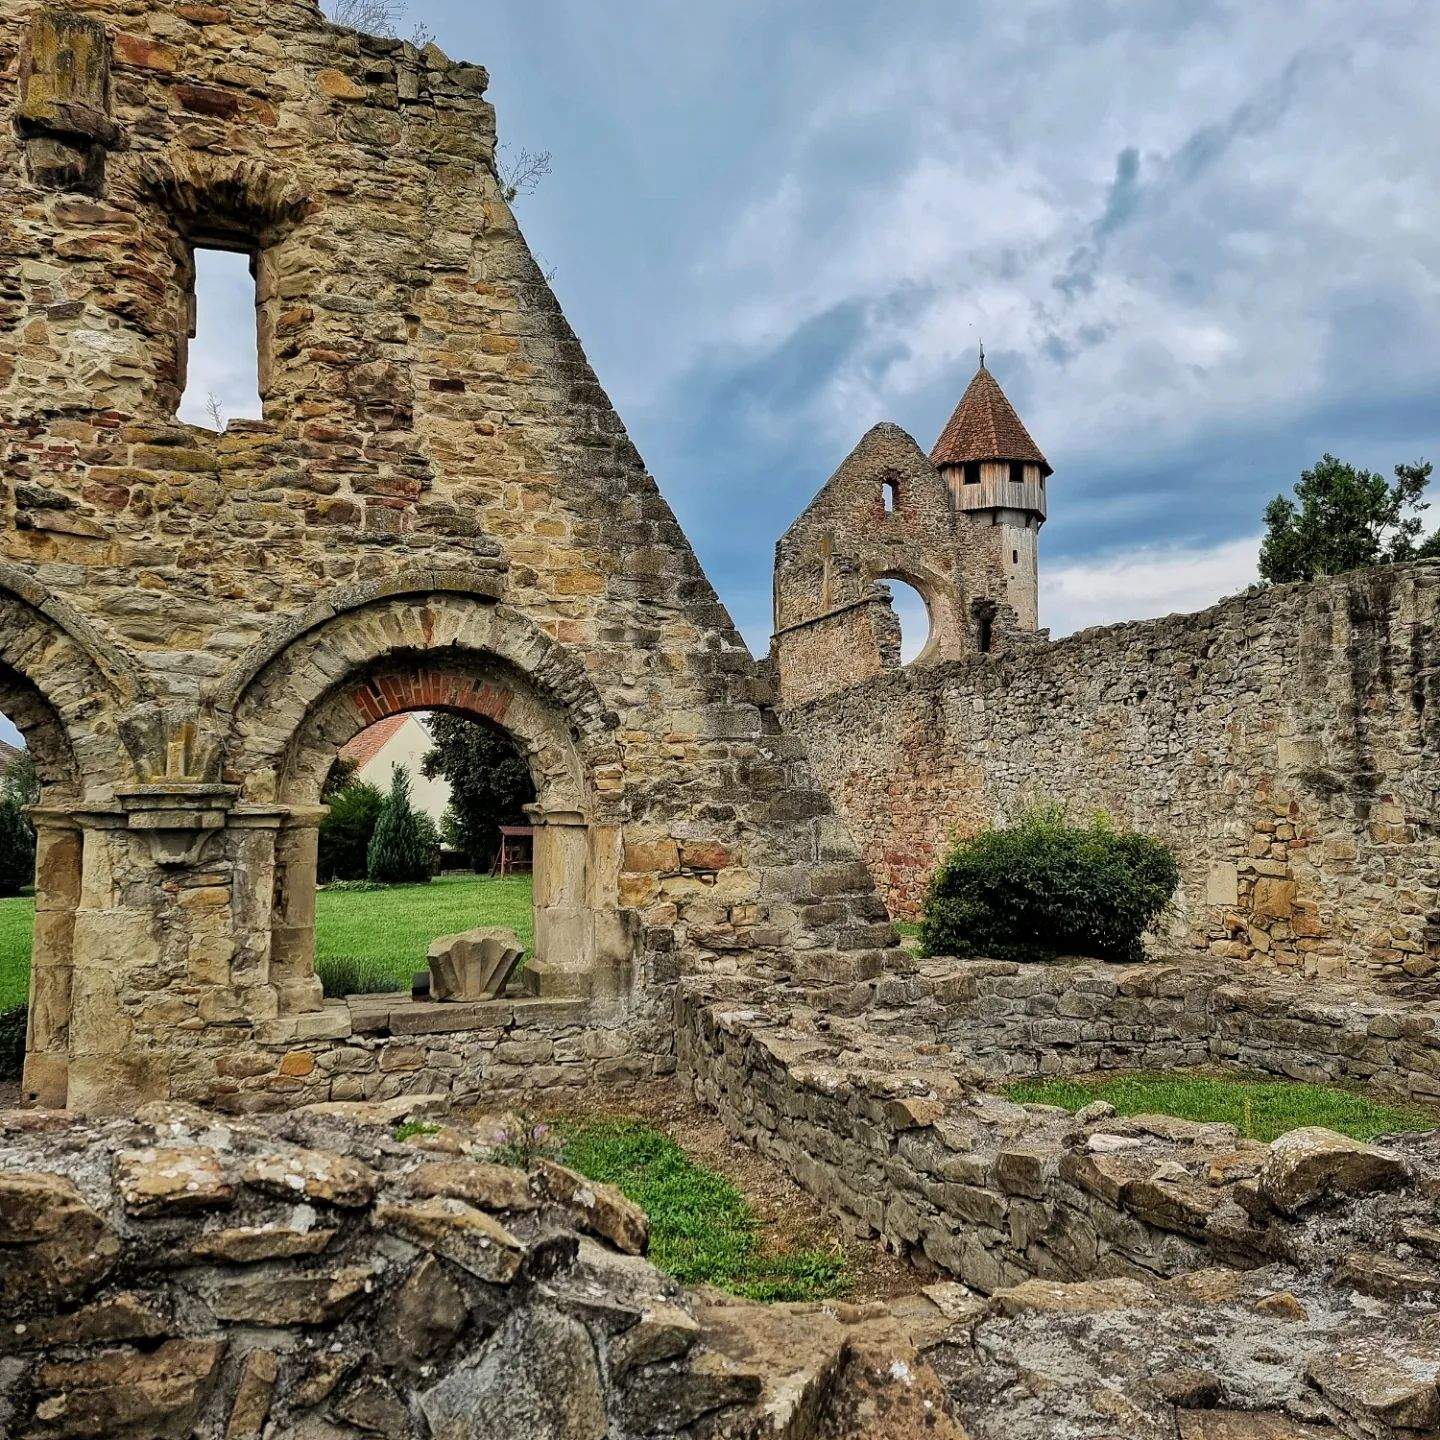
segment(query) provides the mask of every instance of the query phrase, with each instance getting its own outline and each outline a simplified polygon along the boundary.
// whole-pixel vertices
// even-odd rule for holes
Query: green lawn
[[[496,879],[461,876],[438,879],[429,886],[396,887],[372,892],[322,891],[317,895],[317,970],[332,983],[344,980],[342,988],[409,989],[413,972],[425,969],[426,951],[433,938],[488,925],[505,925],[515,930],[527,947],[533,944],[532,882],[530,876]],[[33,899],[0,900],[0,1011],[27,1001],[34,912]]]
[[[528,949],[533,943],[532,879],[528,876],[495,879],[462,876],[439,878],[429,885],[401,886],[365,892],[322,890],[317,896],[317,970],[330,989],[343,979],[343,989],[388,990],[409,989],[413,973],[425,969],[428,946],[435,938],[484,926],[506,926],[514,930]]]
[[[0,899],[0,1013],[28,1001],[30,963],[34,922],[34,901],[29,898]]]
[[[1300,1083],[1171,1073],[1167,1074],[1132,1074],[1088,1080],[1025,1080],[1007,1087],[1010,1098],[1019,1102],[1055,1105],[1076,1111],[1096,1100],[1108,1101],[1121,1115],[1160,1114],[1186,1119],[1235,1125],[1245,1137],[1268,1141],[1289,1130],[1305,1126],[1322,1126],[1364,1141],[1396,1131],[1434,1129],[1437,1116],[1414,1107],[1388,1105],[1333,1087]]]
[[[670,1137],[640,1121],[606,1120],[584,1123],[570,1130],[561,1156],[565,1163],[594,1180],[614,1184],[649,1213],[651,1225],[650,1259],[684,1284],[710,1283],[749,1298],[764,1301],[812,1301],[841,1297],[849,1287],[842,1255],[812,1250],[766,1255],[755,1214],[743,1195],[723,1176],[694,1162]]]

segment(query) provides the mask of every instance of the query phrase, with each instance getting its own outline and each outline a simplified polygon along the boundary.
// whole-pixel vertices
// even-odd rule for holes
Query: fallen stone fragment
[[[38,1305],[72,1302],[90,1293],[112,1271],[120,1251],[119,1239],[68,1178],[46,1173],[0,1174],[0,1315],[17,1316]]]
[[[234,1228],[200,1234],[190,1246],[189,1255],[192,1261],[218,1261],[234,1264],[246,1264],[316,1255],[324,1251],[338,1232],[333,1228],[319,1227],[307,1230],[276,1224],[263,1226]]]
[[[535,1310],[511,1316],[492,1337],[474,1366],[455,1370],[421,1397],[420,1404],[435,1440],[496,1440],[500,1437],[543,1437],[547,1440],[603,1440],[608,1430],[604,1393],[593,1345],[585,1329],[572,1319],[551,1311]]]
[[[432,979],[432,997],[438,1001],[481,1001],[502,997],[516,968],[525,955],[525,947],[514,930],[503,927],[482,927],[468,932],[436,938],[429,946],[427,960]]]
[[[610,1350],[611,1371],[619,1379],[633,1368],[673,1360],[689,1352],[700,1336],[700,1326],[693,1316],[674,1305],[660,1304],[644,1312],[638,1322],[614,1341]]]
[[[274,1352],[256,1348],[245,1357],[225,1433],[225,1440],[261,1440],[269,1415],[278,1374],[278,1359]]]
[[[128,1150],[115,1156],[114,1178],[127,1214],[137,1217],[153,1218],[229,1206],[237,1190],[228,1175],[221,1155],[213,1150],[196,1146]]]
[[[199,1412],[211,1393],[226,1346],[224,1342],[171,1340],[149,1355],[120,1349],[80,1361],[47,1363],[38,1368],[34,1381],[38,1400],[31,1429],[27,1432],[31,1437],[144,1436],[165,1440],[189,1435]]]
[[[427,1253],[390,1300],[378,1321],[382,1352],[404,1364],[414,1367],[436,1358],[448,1348],[465,1324],[469,1311],[464,1295],[435,1257]]]
[[[474,1162],[439,1161],[422,1164],[405,1178],[406,1187],[412,1194],[422,1197],[442,1197],[460,1199],[483,1210],[521,1212],[537,1209],[539,1202],[531,1192],[528,1178],[524,1172],[505,1166]]]
[[[347,1267],[332,1274],[308,1275],[258,1275],[219,1284],[209,1302],[218,1319],[230,1322],[270,1326],[291,1325],[317,1327],[335,1323],[353,1308],[373,1284],[373,1273],[368,1267]]]
[[[104,1342],[156,1340],[172,1333],[169,1321],[157,1306],[142,1296],[126,1293],[92,1303],[68,1314],[9,1324],[0,1329],[0,1353]]]
[[[378,1188],[379,1178],[373,1170],[359,1161],[333,1153],[302,1149],[293,1149],[260,1157],[245,1170],[243,1178],[246,1184],[266,1194],[289,1200],[308,1199],[341,1208],[362,1208],[372,1201]]]
[[[1339,1283],[1349,1285],[1363,1294],[1376,1298],[1401,1302],[1433,1300],[1440,1296],[1440,1274],[1432,1268],[1403,1261],[1389,1255],[1367,1251],[1356,1251],[1347,1256],[1338,1267],[1335,1278]]]
[[[1280,1212],[1291,1216],[1320,1201],[1345,1196],[1355,1196],[1403,1185],[1408,1177],[1407,1165],[1399,1155],[1320,1127],[1306,1127],[1288,1132],[1274,1141],[1259,1176],[1260,1195]]]
[[[1399,1429],[1420,1431],[1440,1424],[1440,1342],[1422,1351],[1413,1345],[1374,1337],[1342,1350],[1314,1354],[1307,1365],[1308,1380],[1343,1414],[1373,1426],[1377,1423]]]
[[[532,1173],[532,1184],[537,1194],[547,1200],[565,1207],[586,1231],[608,1241],[624,1253],[641,1256],[647,1251],[649,1239],[649,1221],[644,1211],[626,1198],[617,1187],[588,1180],[578,1173],[552,1162],[542,1161]]]
[[[1009,1317],[1025,1314],[1084,1314],[1133,1309],[1155,1308],[1160,1303],[1152,1288],[1139,1281],[1126,1279],[1104,1279],[1072,1283],[1031,1280],[992,1296],[992,1304],[999,1314]]]
[[[525,1253],[524,1246],[491,1216],[459,1200],[438,1197],[414,1202],[381,1203],[374,1212],[374,1223],[436,1253],[483,1281],[506,1284],[517,1276]]]

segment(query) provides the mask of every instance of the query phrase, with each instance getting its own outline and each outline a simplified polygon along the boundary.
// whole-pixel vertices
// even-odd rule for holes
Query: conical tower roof
[[[930,458],[936,466],[957,466],[976,461],[1020,461],[1038,464],[1046,477],[1053,473],[1052,468],[1030,435],[998,383],[982,361],[981,365],[936,444]]]

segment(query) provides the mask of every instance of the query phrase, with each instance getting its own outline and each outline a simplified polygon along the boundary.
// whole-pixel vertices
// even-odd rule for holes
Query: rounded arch
[[[873,582],[887,588],[891,582],[905,586],[916,594],[924,609],[927,632],[924,642],[913,657],[900,659],[903,666],[928,664],[946,657],[948,636],[946,632],[951,620],[948,607],[940,604],[940,598],[948,593],[945,581],[940,577],[926,574],[918,567],[890,567],[872,576]],[[892,595],[892,610],[898,622],[900,616]]]
[[[0,706],[25,737],[50,796],[66,799],[109,800],[117,788],[134,781],[138,770],[123,738],[124,719],[145,695],[137,668],[118,646],[105,642],[85,619],[21,572],[0,564]]]
[[[581,809],[590,799],[589,777],[616,760],[615,724],[581,663],[520,613],[475,596],[433,592],[389,594],[321,620],[282,643],[258,669],[252,658],[242,663],[254,673],[242,687],[227,681],[227,699],[232,693],[228,766],[251,803],[312,804],[337,749],[376,721],[403,710],[446,709],[492,719],[514,736],[529,756],[546,804]]]

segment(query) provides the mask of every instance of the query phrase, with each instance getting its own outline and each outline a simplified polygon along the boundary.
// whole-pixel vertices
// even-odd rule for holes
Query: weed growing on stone
[[[842,1255],[818,1250],[767,1255],[761,1242],[760,1223],[743,1195],[724,1176],[697,1164],[667,1135],[638,1121],[607,1120],[576,1126],[567,1132],[562,1161],[594,1180],[614,1184],[649,1213],[651,1224],[650,1260],[685,1284],[715,1284],[747,1298],[763,1301],[813,1301],[843,1296],[849,1283]]]

